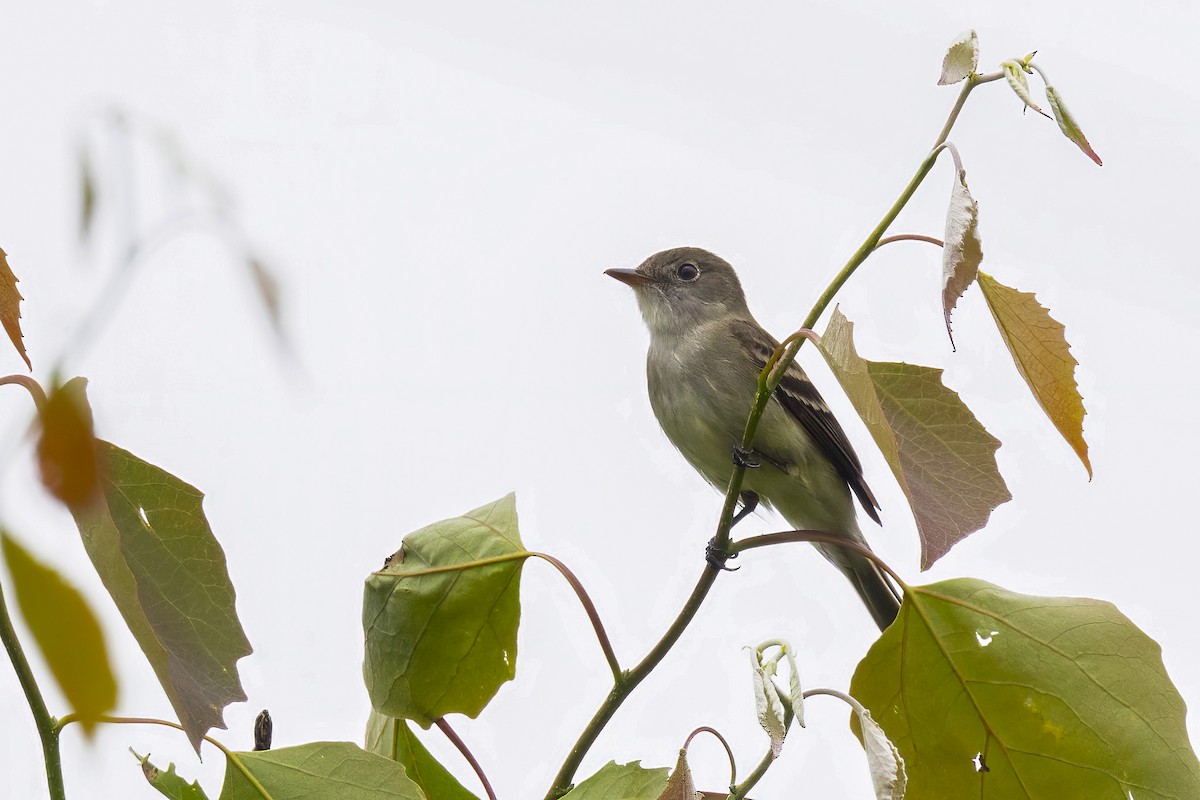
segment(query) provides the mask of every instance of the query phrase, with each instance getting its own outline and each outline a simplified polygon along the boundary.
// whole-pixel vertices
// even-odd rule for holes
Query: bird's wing
[[[799,365],[793,362],[788,367],[775,392],[775,397],[789,414],[798,421],[855,494],[866,512],[876,523],[880,523],[878,503],[864,479],[860,462],[840,425],[813,384]],[[761,372],[778,343],[759,326],[749,321],[739,320],[732,323],[731,331]]]

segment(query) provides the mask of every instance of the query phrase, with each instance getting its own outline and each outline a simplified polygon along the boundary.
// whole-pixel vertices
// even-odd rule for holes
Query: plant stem
[[[892,568],[867,546],[847,539],[845,535],[827,531],[805,530],[794,530],[753,536],[731,543],[730,553],[739,553],[756,548],[794,542],[802,542],[832,544],[858,553],[869,559],[892,578],[902,589],[906,589],[907,585]]]
[[[877,250],[884,245],[901,241],[917,241],[924,242],[935,245],[939,247],[944,247],[944,242],[940,239],[930,236],[919,234],[898,234],[881,238],[877,243],[875,249]]]
[[[686,751],[690,746],[692,741],[698,734],[706,732],[710,734],[718,740],[723,747],[728,757],[730,764],[730,777],[729,786],[732,788],[736,783],[737,776],[736,769],[736,761],[731,748],[728,742],[720,732],[709,726],[701,726],[691,732],[685,741],[683,748]]]
[[[48,711],[20,642],[17,637],[5,602],[2,585],[0,587],[0,637],[16,672],[34,719],[41,741],[46,770],[48,790],[52,800],[66,800],[56,722]]]
[[[444,717],[437,719],[434,723],[456,748],[472,768],[482,785],[489,800],[497,800],[495,793],[481,766],[463,741],[451,727]]]
[[[630,693],[665,656],[694,618],[721,568],[708,564],[680,613],[661,639],[638,665],[624,674],[607,696],[576,742],[554,780],[544,800],[556,800],[570,790],[575,772],[598,735]],[[971,91],[975,86],[1002,78],[1003,71],[982,75],[972,75],[966,81],[931,150],[899,197],[822,294],[800,328],[812,329],[835,295],[854,272],[866,259],[932,168]],[[758,425],[770,397],[804,340],[805,336],[796,336],[778,349],[759,376],[757,393],[744,430],[742,449],[751,450]],[[718,553],[728,552],[732,522],[744,478],[745,466],[739,460],[734,463],[712,547]]]
[[[543,553],[536,552],[531,555],[545,561],[555,567],[575,592],[591,623],[600,646],[613,674],[614,682],[618,683],[622,680],[623,674],[614,650],[595,606],[583,585],[570,569],[558,559]]]

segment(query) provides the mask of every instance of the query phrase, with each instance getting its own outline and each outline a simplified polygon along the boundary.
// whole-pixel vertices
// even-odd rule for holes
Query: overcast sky
[[[1192,708],[1200,707],[1200,642],[1195,635],[1196,313],[1200,298],[1194,240],[1198,170],[1194,4],[894,3],[645,4],[215,2],[189,7],[160,3],[20,4],[4,16],[0,240],[21,283],[27,345],[41,380],[111,268],[109,233],[91,255],[77,246],[78,135],[98,109],[117,107],[167,129],[235,198],[237,219],[281,280],[295,363],[281,362],[243,270],[211,236],[188,233],[155,253],[108,325],[68,369],[87,376],[99,434],[203,489],[207,514],[226,552],[253,654],[239,664],[250,702],[228,708],[222,742],[246,749],[255,713],[270,708],[279,746],[321,739],[360,740],[368,705],[361,677],[361,582],[409,531],[516,491],[525,543],[567,561],[591,591],[624,663],[636,662],[669,623],[698,575],[721,502],[660,434],[645,397],[643,362],[647,336],[629,291],[601,274],[671,245],[704,245],[738,267],[759,322],[785,336],[902,188],[940,129],[957,89],[935,86],[945,45],[965,27],[978,30],[986,68],[1034,49],[1106,164],[1099,169],[999,82],[976,90],[954,133],[980,208],[986,271],[1039,297],[1065,325],[1078,360],[1095,476],[1093,482],[1027,394],[974,288],[959,305],[953,354],[940,318],[938,253],[924,245],[897,244],[873,258],[838,297],[865,357],[936,365],[1003,444],[997,458],[1015,498],[925,575],[904,498],[828,371],[809,350],[801,357],[853,438],[884,511],[884,529],[865,524],[872,545],[910,582],[973,575],[1027,593],[1109,599],[1162,644],[1169,673]],[[697,624],[599,739],[580,777],[612,758],[669,766],[688,731],[704,723],[723,730],[747,770],[764,752],[741,646],[780,636],[798,646],[805,685],[844,689],[875,631],[843,579],[806,546],[745,556],[741,571],[721,578]],[[477,721],[456,721],[505,800],[539,797],[611,680],[581,610],[550,568],[526,568],[518,674]],[[32,410],[25,395],[0,391],[6,433],[0,516],[21,540],[62,569],[99,609],[121,681],[121,714],[171,717],[170,707],[87,561],[70,518],[39,490],[20,433]],[[70,797],[150,797],[127,745],[200,778],[215,797],[224,760],[213,750],[199,767],[181,734],[110,726],[89,747],[74,729],[65,734],[64,768]],[[868,797],[869,779],[841,707],[813,700],[807,730],[795,735],[755,796]],[[11,669],[0,665],[0,771],[13,798],[45,797],[36,734]],[[940,234],[952,171],[941,163],[894,230]],[[149,219],[164,202],[153,150],[138,148],[140,211]],[[702,788],[720,788],[727,770],[712,741],[699,741],[695,769]],[[118,227],[110,159],[99,166],[102,231]],[[742,535],[785,527],[765,514],[744,523]],[[424,738],[461,775],[461,763],[436,736]],[[45,676],[52,713],[66,708]]]

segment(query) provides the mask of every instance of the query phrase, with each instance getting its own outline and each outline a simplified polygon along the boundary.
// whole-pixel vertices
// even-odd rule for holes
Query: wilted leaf
[[[1200,798],[1200,766],[1187,738],[1184,702],[1166,675],[1159,646],[1109,603],[1088,599],[1035,597],[1014,593],[976,579],[957,579],[922,587],[909,586],[898,619],[872,647],[855,672],[851,692],[867,706],[901,752],[908,770],[910,798],[1011,797],[1056,800],[1063,798]]]
[[[403,800],[426,800],[426,795],[407,776],[399,763],[363,750],[349,742],[317,742],[298,746],[258,752],[240,752],[232,754],[270,796],[278,800]],[[262,794],[230,758],[227,764],[220,800],[263,800]]]
[[[976,278],[983,255],[978,229],[978,205],[970,193],[966,183],[965,170],[957,169],[946,217],[943,252],[943,275],[942,298],[945,322],[952,344],[951,314],[958,300]]]
[[[18,279],[9,266],[6,253],[0,248],[0,322],[15,347],[27,366],[31,371],[32,367],[23,343],[23,336],[19,321],[21,317],[19,304],[23,299],[17,288]]]
[[[642,767],[639,760],[621,766],[614,761],[610,761],[596,773],[575,786],[562,800],[657,800],[667,785],[668,777],[668,768],[647,769]]]
[[[784,648],[784,653],[787,659],[789,667],[789,702],[794,719],[800,727],[805,727],[803,690],[800,682],[798,665],[790,646]]]
[[[476,796],[463,787],[460,782],[433,757],[403,720],[385,716],[372,709],[368,720],[366,736],[366,750],[398,762],[403,766],[409,778],[414,781],[430,800],[477,800]]]
[[[85,731],[90,735],[99,718],[116,706],[117,684],[110,665],[102,632],[86,600],[53,569],[40,563],[8,534],[0,532],[5,561],[11,574],[18,607],[51,672]]]
[[[37,445],[37,454],[42,483],[50,493],[70,508],[90,504],[98,499],[101,491],[99,466],[90,405],[86,396],[86,379],[77,377],[60,386],[53,387],[40,412],[41,429]]]
[[[942,72],[938,82],[939,86],[957,83],[965,79],[975,72],[978,64],[979,56],[979,43],[975,30],[967,30],[957,36],[948,49],[943,59]]]
[[[655,800],[697,800],[697,793],[691,771],[687,759],[687,749],[680,749],[676,766],[662,791]]]
[[[760,662],[759,655],[751,649],[752,680],[757,718],[760,724],[770,738],[771,753],[774,758],[779,757],[787,729],[785,711],[777,688],[769,673]]]
[[[132,754],[140,761],[143,773],[147,780],[160,794],[173,800],[209,800],[196,780],[189,783],[175,772],[175,765],[171,762],[165,772],[159,769],[149,761],[149,754],[143,757],[131,750]]]
[[[246,700],[237,672],[237,661],[252,652],[235,611],[235,593],[226,568],[225,556],[201,509],[202,493],[178,478],[105,441],[97,440],[102,482],[102,501],[86,508],[72,509],[86,549],[101,579],[154,670],[193,746],[197,748],[204,733],[212,727],[225,727],[221,712],[228,703]]]
[[[992,509],[1012,498],[996,466],[995,453],[1000,443],[986,431],[955,392],[942,385],[940,369],[892,362],[872,362],[861,358],[854,349],[852,324],[836,309],[818,346],[894,473],[913,510],[922,544],[922,569],[927,569],[956,543],[985,525]]]
[[[366,581],[363,616],[365,643],[364,677],[373,706],[386,715],[410,719],[427,728],[435,720],[451,712],[476,717],[503,683],[514,678],[519,616],[519,580],[524,558],[529,556],[519,538],[514,494],[461,516],[436,523],[406,536],[399,551]]]
[[[999,330],[1020,374],[1055,427],[1074,450],[1086,468],[1090,479],[1092,475],[1087,444],[1083,436],[1084,406],[1074,375],[1078,363],[1071,353],[1063,325],[1052,318],[1032,293],[1022,292],[1004,285],[985,273],[980,273],[979,280],[981,290]]]
[[[1030,93],[1027,76],[1027,71],[1025,66],[1015,61],[1009,61],[1001,62],[1002,70],[1009,85],[1026,106],[1049,119],[1049,115],[1034,102]]]
[[[1101,159],[1093,149],[1075,120],[1066,107],[1054,86],[1046,85],[1047,98],[1055,118],[1062,132],[1098,165],[1102,165]]]
[[[903,800],[907,783],[907,777],[903,760],[898,750],[874,720],[869,710],[864,709],[858,716],[859,727],[877,800]]]

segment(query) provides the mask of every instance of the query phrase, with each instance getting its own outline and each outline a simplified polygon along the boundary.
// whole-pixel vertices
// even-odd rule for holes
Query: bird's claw
[[[715,538],[708,542],[705,551],[705,560],[711,566],[724,571],[736,571],[741,567],[729,567],[725,565],[728,559],[737,558],[738,552],[730,553],[717,549]]]
[[[758,468],[760,464],[754,457],[754,450],[738,446],[733,447],[732,455],[732,459],[735,464],[744,468],[751,469]]]

